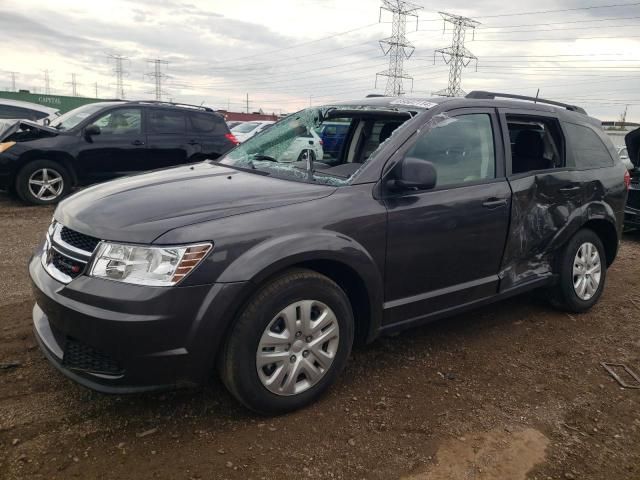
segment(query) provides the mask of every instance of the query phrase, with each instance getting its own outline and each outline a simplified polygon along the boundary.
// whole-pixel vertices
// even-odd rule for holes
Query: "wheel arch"
[[[73,166],[73,158],[69,153],[60,151],[31,150],[24,153],[20,156],[20,167],[15,170],[14,183],[22,170],[31,162],[41,160],[48,160],[58,163],[64,167],[71,177],[72,186],[76,186],[78,183],[78,179],[77,174]]]
[[[585,223],[582,228],[591,229],[600,239],[604,247],[606,255],[607,267],[612,265],[617,255],[619,241],[618,240],[618,233],[613,223],[609,220],[602,218],[592,218]]]

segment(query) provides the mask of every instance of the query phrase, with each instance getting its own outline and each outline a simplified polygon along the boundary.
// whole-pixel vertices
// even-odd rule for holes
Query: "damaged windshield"
[[[346,184],[373,154],[394,132],[398,127],[412,116],[412,112],[402,109],[339,106],[333,107],[309,108],[291,115],[243,143],[223,158],[219,163],[232,167],[250,170],[257,170],[261,173],[294,180],[321,183],[337,186]]]

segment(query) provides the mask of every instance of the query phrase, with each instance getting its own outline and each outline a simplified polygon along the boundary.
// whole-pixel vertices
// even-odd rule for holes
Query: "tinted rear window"
[[[188,116],[190,131],[201,134],[212,135],[222,135],[227,133],[228,129],[224,120],[216,115],[203,113],[189,113]]]
[[[181,134],[185,133],[185,114],[181,111],[156,109],[153,108],[148,110],[148,117],[149,133],[162,134]]]
[[[569,123],[565,123],[564,126],[568,136],[568,142],[572,155],[567,155],[567,166],[583,169],[604,167],[613,165],[613,160],[606,146],[596,133],[588,127]]]

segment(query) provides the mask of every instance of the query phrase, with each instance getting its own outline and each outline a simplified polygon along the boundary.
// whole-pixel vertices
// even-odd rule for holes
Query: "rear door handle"
[[[581,187],[579,186],[567,186],[569,187],[564,187],[559,189],[560,192],[574,192],[580,190]]]
[[[132,145],[137,146],[141,146],[145,144],[146,143],[140,140],[134,140],[132,143]]]
[[[199,142],[195,140],[190,140],[188,143],[187,141],[188,145],[195,145],[199,144]]]
[[[490,209],[496,209],[507,205],[507,199],[491,198],[482,203],[483,207]]]

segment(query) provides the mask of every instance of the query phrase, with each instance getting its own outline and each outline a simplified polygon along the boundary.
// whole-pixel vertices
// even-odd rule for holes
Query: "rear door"
[[[148,107],[147,112],[147,139],[149,154],[148,169],[163,168],[188,163],[201,152],[201,145],[197,139],[187,133],[187,113],[184,109]]]
[[[602,174],[609,174],[606,168],[614,164],[604,145],[595,132],[586,126],[561,122],[556,114],[538,111],[501,109],[500,115],[507,146],[507,174],[513,195],[509,234],[501,274],[501,291],[544,279],[553,274],[555,253],[585,221],[584,207],[588,202],[602,201],[605,193],[594,169],[602,168]],[[604,150],[605,157],[594,149]],[[601,164],[604,158],[607,164]]]
[[[187,136],[189,142],[193,142],[198,144],[200,148],[198,159],[215,159],[221,156],[235,146],[233,142],[225,136],[230,133],[227,125],[222,117],[214,113],[198,112],[187,112]]]
[[[498,289],[498,275],[507,233],[511,191],[504,175],[504,151],[497,117],[493,109],[462,109],[448,113],[449,118],[434,128],[425,128],[400,155],[404,158],[409,156],[421,158],[434,164],[438,177],[436,186],[433,190],[389,194],[385,201],[388,211],[388,229],[385,289],[385,324],[416,320],[430,314],[496,294]]]

